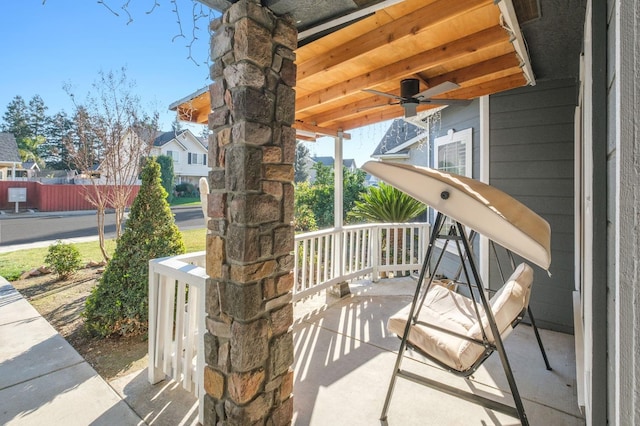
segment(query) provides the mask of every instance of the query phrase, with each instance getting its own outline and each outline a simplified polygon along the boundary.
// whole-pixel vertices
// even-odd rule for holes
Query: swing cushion
[[[475,310],[473,300],[439,285],[435,285],[429,290],[419,316],[417,324],[412,325],[408,340],[413,347],[457,371],[463,372],[469,370],[483,356],[485,349],[482,345],[471,342],[422,324],[426,323],[482,341],[482,334]],[[523,262],[516,269],[507,281],[489,301],[499,332],[503,338],[511,331],[513,323],[528,306],[533,278],[533,269]],[[388,320],[388,330],[399,336],[403,336],[411,305],[409,305]],[[478,307],[484,329],[489,341],[494,341],[486,315],[480,301]]]

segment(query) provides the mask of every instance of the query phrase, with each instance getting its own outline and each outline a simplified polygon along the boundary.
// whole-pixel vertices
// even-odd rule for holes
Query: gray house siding
[[[559,331],[573,332],[572,293],[574,286],[574,117],[577,95],[577,83],[572,79],[537,82],[536,86],[517,89],[490,97],[490,184],[508,193],[542,216],[550,223],[552,232],[551,249],[552,256],[551,275],[536,267],[531,305],[539,326]],[[490,263],[490,282],[500,281],[493,257]]]

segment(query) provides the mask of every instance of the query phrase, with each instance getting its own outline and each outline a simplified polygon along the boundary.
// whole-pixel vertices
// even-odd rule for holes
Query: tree
[[[93,85],[92,93],[83,104],[76,103],[76,98],[69,87],[65,88],[75,104],[74,124],[75,132],[74,138],[66,145],[70,158],[89,184],[85,186],[85,197],[96,208],[99,240],[103,256],[107,261],[108,257],[104,243],[104,223],[105,211],[109,206],[115,209],[116,239],[120,237],[124,215],[139,175],[142,162],[149,153],[157,131],[157,114],[149,115],[142,110],[139,98],[133,93],[134,83],[127,80],[126,69],[122,68],[119,73],[109,72],[100,72],[100,77]]]
[[[40,167],[44,167],[44,162],[38,155],[39,148],[45,141],[44,136],[37,136],[32,138],[33,137],[22,138],[18,143],[18,149],[20,157],[23,162],[36,162]]]
[[[313,167],[316,172],[316,178],[313,184],[306,182],[301,182],[296,185],[296,195],[295,206],[296,210],[300,212],[304,211],[303,206],[307,206],[313,213],[315,223],[320,229],[334,226],[334,174],[333,169],[320,163],[316,163]],[[355,202],[365,190],[364,184],[365,174],[360,170],[352,171],[343,167],[343,217],[348,218],[348,212],[355,206]]]
[[[72,145],[74,122],[63,110],[49,118],[45,132],[46,134],[46,140],[39,148],[39,155],[45,162],[48,168],[60,170],[76,168],[69,157],[68,145]]]
[[[176,134],[181,131],[183,126],[181,121],[177,118],[177,114],[176,117],[172,123],[171,125],[172,127],[172,131]]]
[[[16,139],[22,161],[34,161],[44,168],[44,161],[40,158],[41,147],[46,141],[45,129],[48,119],[46,115],[47,108],[39,95],[35,95],[27,105],[21,96],[15,96],[8,106],[3,117],[3,122],[2,131],[12,133]]]
[[[44,102],[40,96],[35,94],[29,102],[27,110],[27,123],[30,133],[30,137],[45,137],[48,118],[46,114],[47,107],[45,106]]]
[[[167,198],[169,202],[173,198],[174,176],[173,158],[165,155],[161,155],[155,158],[160,166],[161,174],[161,183],[163,187],[167,193]]]
[[[114,334],[126,335],[143,333],[147,330],[148,318],[148,278],[149,260],[184,253],[185,249],[181,234],[175,224],[173,215],[166,200],[166,192],[160,182],[160,167],[154,159],[149,158],[142,172],[142,186],[133,204],[123,234],[118,241],[113,257],[109,262],[100,281],[87,299],[84,314],[86,326],[91,333],[103,336]]]
[[[23,98],[19,95],[14,97],[8,105],[3,117],[3,122],[2,131],[5,132],[12,133],[19,145],[21,139],[32,136],[28,124],[29,116],[27,106]]]
[[[294,182],[298,183],[303,182],[307,180],[309,176],[308,169],[309,151],[307,147],[302,143],[298,142],[296,148],[295,158],[294,165]]]

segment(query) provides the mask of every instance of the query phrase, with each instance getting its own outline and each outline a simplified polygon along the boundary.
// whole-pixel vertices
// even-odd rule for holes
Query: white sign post
[[[19,211],[19,202],[27,202],[27,188],[8,188],[8,202],[15,202],[15,212],[18,213]]]

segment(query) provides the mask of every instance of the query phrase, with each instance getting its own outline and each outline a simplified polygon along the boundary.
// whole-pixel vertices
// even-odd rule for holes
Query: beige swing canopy
[[[549,223],[516,199],[496,188],[470,178],[429,168],[411,165],[387,162],[369,161],[362,166],[363,170],[381,179],[386,183],[406,193],[468,227],[544,269],[548,271],[551,261],[550,244],[551,232]]]

